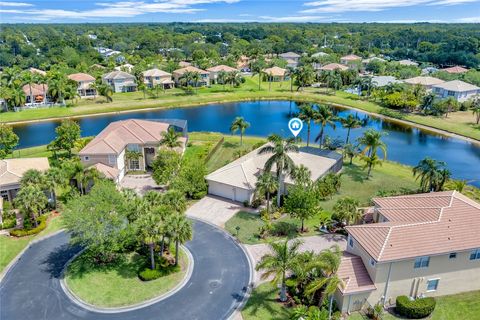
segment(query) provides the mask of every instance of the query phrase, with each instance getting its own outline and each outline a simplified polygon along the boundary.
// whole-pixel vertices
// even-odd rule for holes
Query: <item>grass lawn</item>
[[[180,259],[181,271],[160,278],[155,280],[144,282],[139,279],[137,273],[139,267],[143,262],[144,258],[134,253],[127,255],[123,261],[112,266],[98,265],[92,266],[91,262],[84,261],[81,256],[76,259],[68,266],[65,279],[69,289],[84,301],[93,305],[101,307],[113,307],[126,306],[142,302],[164,294],[174,288],[184,277],[189,263],[186,255],[182,250],[180,254]]]
[[[364,179],[366,174],[358,162],[354,161],[352,165],[344,164],[343,173],[341,179],[342,184],[339,193],[335,195],[330,200],[320,202],[323,211],[310,219],[306,220],[305,224],[309,231],[302,235],[312,235],[318,232],[314,229],[319,225],[322,215],[330,214],[336,201],[342,197],[349,196],[355,198],[360,202],[360,206],[366,206],[370,204],[370,199],[376,195],[379,190],[396,190],[402,188],[407,188],[414,189],[419,187],[412,176],[410,167],[387,161],[381,166],[374,168],[372,178],[368,180]],[[226,222],[225,227],[231,234],[236,235],[235,227],[240,225],[239,238],[243,243],[252,244],[264,241],[258,237],[258,230],[263,223],[259,216],[244,212],[240,212]],[[294,224],[300,227],[300,221],[287,216],[277,220]]]
[[[0,272],[2,272],[7,265],[28,245],[28,243],[35,239],[52,233],[61,229],[62,227],[62,220],[60,215],[49,220],[46,229],[45,229],[37,235],[24,237],[19,238],[2,235],[0,237]]]
[[[58,107],[27,110],[20,112],[0,113],[0,122],[10,122],[34,120],[50,118],[68,117],[93,114],[150,108],[174,108],[192,106],[216,102],[220,103],[245,100],[276,99],[327,103],[356,108],[369,112],[378,113],[382,107],[373,102],[362,100],[355,95],[339,91],[334,95],[326,94],[325,89],[309,88],[299,91],[290,92],[290,81],[271,83],[271,90],[268,83],[263,82],[260,90],[258,90],[258,76],[253,77],[246,77],[246,82],[238,88],[227,87],[225,92],[222,85],[213,85],[209,88],[199,88],[197,94],[185,95],[181,89],[168,90],[164,93],[160,93],[158,97],[148,97],[144,99],[142,92],[122,93],[113,94],[113,102],[105,104],[105,99],[101,97],[94,99],[82,99],[75,107]],[[417,115],[406,115],[404,120],[455,133],[480,140],[480,127],[474,123],[474,117],[470,111],[452,113],[448,118]]]
[[[290,318],[289,310],[278,302],[278,293],[279,291],[277,287],[269,283],[265,283],[260,285],[252,291],[251,295],[244,308],[241,313],[244,320],[268,320],[272,319],[281,320],[286,320]]]

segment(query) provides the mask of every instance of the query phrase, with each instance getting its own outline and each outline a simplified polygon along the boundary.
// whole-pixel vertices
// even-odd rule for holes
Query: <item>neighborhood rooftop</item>
[[[19,183],[24,173],[30,169],[34,169],[44,171],[49,169],[49,165],[48,158],[24,158],[6,159],[0,160],[0,176],[1,186],[5,186]]]
[[[368,253],[371,257],[380,262],[398,260],[430,255],[443,254],[450,252],[463,251],[480,247],[480,239],[477,235],[477,230],[480,225],[480,205],[463,195],[455,191],[442,192],[381,198],[377,198],[373,200],[376,207],[388,220],[387,222],[346,227],[348,232]]]
[[[460,80],[455,80],[451,81],[445,82],[435,85],[434,86],[434,87],[439,88],[446,90],[459,92],[468,91],[480,90],[480,88],[474,85],[465,82]]]

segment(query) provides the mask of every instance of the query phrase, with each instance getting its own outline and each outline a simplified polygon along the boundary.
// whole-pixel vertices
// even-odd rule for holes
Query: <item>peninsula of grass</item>
[[[139,279],[138,273],[144,266],[145,258],[136,253],[132,253],[123,256],[116,262],[110,265],[106,265],[94,264],[83,255],[79,256],[68,265],[65,275],[65,282],[69,290],[78,298],[84,302],[91,305],[102,308],[110,308],[131,306],[137,304],[156,298],[169,292],[182,282],[186,275],[190,261],[189,260],[186,253],[181,249],[179,257],[179,261],[180,271],[149,281],[143,281]]]
[[[107,104],[104,98],[100,97],[96,99],[86,99],[79,101],[74,107],[57,107],[27,110],[20,112],[14,112],[0,113],[0,122],[23,122],[54,118],[75,117],[114,112],[122,112],[145,109],[162,109],[195,106],[213,103],[220,103],[257,100],[290,100],[317,103],[328,103],[333,105],[362,110],[374,114],[380,114],[382,107],[376,103],[359,99],[358,96],[339,91],[335,95],[326,93],[324,89],[310,88],[300,91],[290,91],[290,85],[289,81],[272,83],[270,88],[268,83],[263,82],[260,90],[258,90],[258,77],[246,77],[246,82],[238,88],[228,88],[224,90],[222,85],[213,85],[208,88],[199,88],[196,94],[187,95],[180,89],[174,89],[160,93],[158,97],[144,97],[143,92],[117,93],[113,95],[113,102]],[[480,127],[474,123],[474,117],[470,111],[460,111],[449,114],[448,118],[442,117],[426,116],[418,114],[408,114],[401,120],[393,120],[443,131],[447,134],[452,133],[480,141]]]

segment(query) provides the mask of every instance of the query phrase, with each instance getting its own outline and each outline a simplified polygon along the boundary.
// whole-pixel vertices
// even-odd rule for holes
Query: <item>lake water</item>
[[[135,112],[120,114],[113,114],[83,118],[78,120],[82,130],[82,136],[93,136],[97,134],[111,122],[131,118],[146,119],[174,118],[187,120],[189,131],[211,131],[229,133],[229,128],[233,119],[238,116],[243,116],[252,126],[246,130],[246,135],[266,136],[272,133],[290,136],[287,124],[289,119],[294,112],[298,111],[297,106],[294,102],[284,101],[255,101],[249,102],[218,104],[211,104],[197,107]],[[458,139],[447,137],[408,126],[401,125],[369,116],[361,112],[341,109],[337,109],[338,116],[345,117],[350,114],[355,114],[365,120],[366,126],[351,131],[351,141],[360,136],[365,129],[370,128],[383,131],[388,134],[383,138],[388,147],[388,159],[397,162],[409,165],[415,165],[426,156],[446,162],[454,177],[458,179],[466,179],[469,183],[480,187],[480,146]],[[47,144],[55,138],[55,128],[60,121],[51,121],[14,126],[14,130],[20,138],[20,148],[42,145]],[[338,121],[335,131],[332,127],[326,128],[325,133],[331,137],[345,140],[346,132]],[[311,141],[319,133],[319,126],[313,124],[312,128]],[[300,135],[305,142],[307,134],[306,125]]]

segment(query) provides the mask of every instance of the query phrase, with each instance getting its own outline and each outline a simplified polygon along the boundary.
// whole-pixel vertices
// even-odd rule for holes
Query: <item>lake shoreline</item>
[[[270,97],[241,98],[235,99],[217,100],[205,102],[187,103],[176,106],[172,105],[160,107],[133,108],[125,110],[101,112],[97,113],[85,114],[71,116],[53,117],[42,119],[26,120],[9,122],[5,122],[6,124],[14,126],[19,126],[27,124],[57,121],[65,119],[78,119],[91,118],[101,116],[117,114],[125,114],[139,112],[147,112],[161,110],[188,108],[203,106],[210,104],[235,103],[237,102],[260,101],[273,101],[277,100],[286,101],[299,101],[316,103],[307,96],[303,97],[290,97],[290,98],[283,96],[268,96]],[[369,111],[359,108],[343,104],[333,103],[328,103],[335,107],[358,111],[379,119],[385,120],[393,123],[405,125],[425,131],[447,137],[458,139],[480,146],[480,140],[445,130],[407,120],[399,119],[387,116],[374,112]]]

